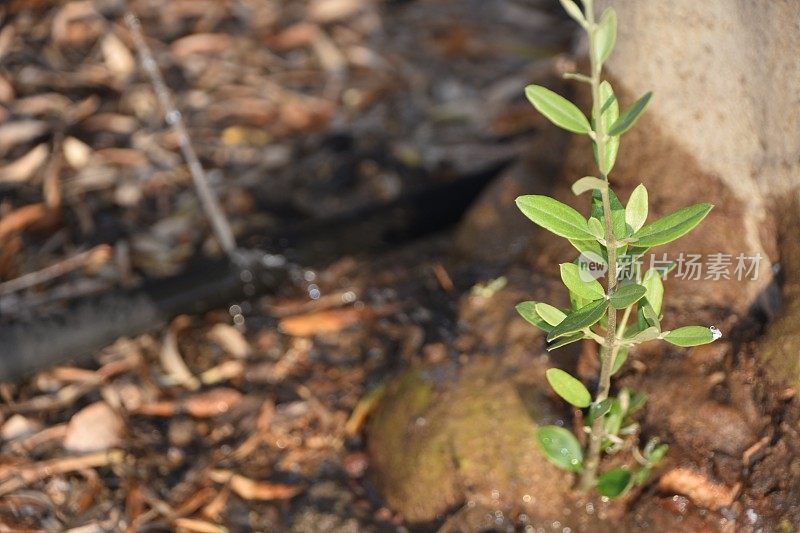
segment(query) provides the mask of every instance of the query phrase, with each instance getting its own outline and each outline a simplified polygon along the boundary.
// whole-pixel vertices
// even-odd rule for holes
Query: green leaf
[[[624,414],[622,407],[619,400],[615,398],[612,402],[612,405],[604,421],[604,430],[607,434],[616,436],[620,431]]]
[[[608,186],[608,182],[593,176],[585,176],[575,182],[572,186],[572,190],[575,195],[578,196],[588,191],[595,189],[606,189]]]
[[[616,39],[617,31],[617,16],[615,10],[610,7],[605,10],[601,16],[599,24],[594,36],[595,40],[594,47],[595,57],[599,63],[604,63],[608,58],[613,50]]]
[[[661,274],[657,269],[650,269],[643,275],[642,284],[646,289],[645,297],[652,308],[656,315],[660,314],[663,301],[664,291],[664,287]]]
[[[606,263],[607,261],[607,253],[604,247],[599,244],[594,236],[593,236],[591,240],[579,240],[569,239],[569,241],[578,252],[582,254],[591,254],[590,257],[594,257],[603,258]]]
[[[537,433],[537,439],[547,459],[558,467],[568,471],[577,472],[581,471],[583,466],[583,453],[580,444],[571,432],[561,427],[551,425],[540,428]]]
[[[581,10],[576,3],[572,0],[560,0],[561,5],[564,9],[569,15],[571,17],[582,25],[586,23],[584,16]]]
[[[601,119],[604,131],[607,133],[619,116],[619,104],[613,89],[608,81],[602,81],[599,87],[601,107]],[[615,163],[619,148],[620,140],[620,136],[609,136],[605,144],[605,161],[600,166],[603,173],[607,176],[611,171]],[[594,142],[595,160],[597,160],[596,145]]]
[[[644,185],[640,184],[632,192],[625,210],[626,223],[631,227],[634,232],[638,231],[645,224],[648,214],[648,192]]]
[[[665,244],[678,239],[693,229],[706,217],[713,207],[713,204],[703,203],[680,209],[643,227],[633,235],[637,238],[636,245],[640,247],[650,247]]]
[[[615,468],[601,475],[598,479],[596,489],[600,495],[612,498],[620,496],[628,489],[631,479],[631,475],[630,471],[620,468]]]
[[[605,229],[601,221],[594,217],[590,217],[588,221],[588,226],[591,233],[598,239],[605,239]]]
[[[652,96],[652,92],[648,92],[640,98],[618,118],[608,131],[609,136],[616,136],[621,135],[629,130],[637,121],[648,105]]]
[[[580,309],[570,314],[557,326],[548,334],[547,340],[551,341],[561,336],[576,332],[593,325],[602,317],[610,302],[604,298],[591,303]]]
[[[600,402],[592,404],[587,415],[586,424],[587,426],[591,426],[594,421],[598,418],[603,416],[608,413],[611,408],[613,404],[613,399],[607,398]]]
[[[619,287],[610,297],[611,306],[612,304],[615,309],[625,309],[645,296],[646,291],[645,287],[637,284],[631,284]]]
[[[534,107],[554,124],[566,130],[580,134],[587,134],[591,129],[589,121],[579,108],[568,100],[556,93],[544,87],[536,85],[528,85],[525,90],[525,94]]]
[[[554,342],[550,343],[547,347],[547,351],[552,351],[556,349],[581,340],[585,338],[585,335],[581,332],[561,337]]]
[[[677,346],[686,347],[696,346],[710,343],[722,336],[717,329],[701,326],[685,326],[665,333],[662,337],[665,341]]]
[[[560,265],[560,273],[562,281],[569,290],[578,296],[587,300],[592,301],[605,297],[605,293],[601,284],[587,272],[582,272],[579,266],[573,263],[564,263]]]
[[[555,368],[547,369],[546,378],[553,389],[559,396],[572,405],[581,408],[588,407],[591,403],[591,395],[584,385],[580,381],[561,369]]]
[[[618,350],[614,361],[612,367],[612,375],[616,374],[621,368],[627,360],[629,354],[629,350],[627,346],[621,346]]]
[[[527,301],[519,304],[516,307],[517,312],[527,321],[533,325],[547,332],[551,331],[553,326],[543,319],[537,312],[535,308],[537,302],[531,301]]]
[[[660,336],[660,331],[658,327],[651,326],[641,331],[640,331],[631,337],[630,340],[636,343],[640,343],[645,342],[656,339]]]
[[[536,304],[536,313],[546,322],[552,326],[556,326],[562,322],[566,318],[566,314],[558,308],[545,303],[540,302]]]
[[[616,239],[621,240],[627,236],[627,225],[625,219],[625,209],[612,189],[610,187],[608,190],[610,204],[612,215],[612,226],[614,233]],[[594,190],[592,196],[591,217],[598,218],[605,226],[605,222],[602,200],[602,196],[600,191]]]
[[[516,203],[519,209],[533,222],[557,235],[568,239],[583,240],[594,239],[589,231],[586,219],[574,209],[550,197],[541,195],[527,195],[516,198]]]
[[[656,327],[660,329],[661,325],[658,317],[650,304],[646,300],[639,303],[637,314],[637,326],[640,332],[641,331],[649,327]]]

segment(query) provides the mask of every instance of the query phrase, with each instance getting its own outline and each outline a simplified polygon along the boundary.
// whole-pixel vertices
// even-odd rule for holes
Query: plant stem
[[[602,63],[596,58],[595,47],[595,34],[597,30],[593,7],[593,0],[584,0],[585,12],[590,45],[591,87],[593,105],[592,110],[594,121],[595,141],[597,148],[597,160],[601,178],[608,181],[608,177],[602,168],[605,157],[607,136],[601,116],[600,88]],[[618,350],[617,327],[617,313],[613,306],[608,307],[605,345],[601,349],[601,368],[595,402],[601,402],[607,398],[610,390],[610,380],[615,356]],[[579,486],[581,491],[588,491],[595,485],[600,456],[604,423],[604,416],[600,416],[593,420],[583,473]],[[607,187],[601,191],[604,217],[606,246],[608,255],[607,295],[613,294],[617,285],[617,243],[613,231],[613,225],[609,191]]]

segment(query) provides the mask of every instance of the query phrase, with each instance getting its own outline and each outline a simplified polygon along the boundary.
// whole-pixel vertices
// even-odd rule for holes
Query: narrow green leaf
[[[664,287],[661,273],[656,269],[650,269],[643,275],[642,284],[646,289],[645,297],[652,308],[656,315],[660,314],[663,301],[664,291]]]
[[[656,447],[645,457],[654,465],[661,461],[666,454],[668,450],[669,446],[666,444],[662,444]]]
[[[621,346],[618,350],[614,361],[612,367],[612,375],[616,374],[622,367],[627,360],[629,354],[629,350],[627,346]]]
[[[602,317],[610,302],[604,298],[591,303],[584,307],[570,314],[557,326],[548,334],[547,340],[551,341],[561,336],[576,332],[593,325]]]
[[[590,257],[594,257],[603,258],[606,263],[607,261],[607,253],[604,247],[599,244],[594,236],[593,236],[591,240],[579,240],[569,239],[570,244],[581,254],[591,254]]]
[[[648,213],[648,192],[644,185],[640,184],[632,192],[625,210],[626,223],[632,228],[633,232],[635,232],[642,228],[646,221]]]
[[[598,403],[593,403],[590,408],[588,412],[585,424],[590,427],[594,421],[598,418],[608,413],[611,408],[613,403],[613,399],[607,398]]]
[[[607,132],[619,117],[619,105],[613,89],[608,81],[602,81],[599,87],[601,107],[601,120],[603,127],[603,131]],[[595,160],[603,173],[606,175],[610,173],[615,163],[619,148],[620,140],[620,136],[609,136],[606,141],[605,146],[605,160],[601,163],[598,158],[597,145],[593,140],[593,148]]]
[[[610,55],[614,47],[616,41],[617,29],[617,16],[615,10],[610,7],[605,10],[601,16],[598,28],[595,34],[595,44],[594,49],[596,58],[600,63],[604,63]]]
[[[650,304],[646,300],[639,302],[637,313],[637,326],[640,332],[649,327],[656,327],[660,329],[660,322],[658,317]]]
[[[580,444],[571,432],[561,427],[549,425],[541,427],[537,433],[537,439],[547,459],[552,463],[562,469],[574,472],[578,472],[582,470],[583,464],[583,453]]]
[[[608,182],[593,176],[585,176],[575,182],[572,186],[572,190],[575,195],[578,196],[588,191],[595,189],[604,189],[608,187]]]
[[[516,307],[517,312],[527,321],[533,325],[549,333],[552,329],[554,327],[541,317],[537,312],[535,307],[538,303],[534,301],[527,301],[519,304]]]
[[[625,209],[612,189],[610,187],[608,190],[610,204],[612,215],[612,225],[614,233],[616,239],[621,240],[627,236],[627,225],[625,219]],[[595,190],[592,194],[591,216],[598,219],[605,226],[605,221],[602,200],[602,196],[600,191]]]
[[[658,338],[660,334],[659,328],[651,326],[635,334],[630,340],[639,343],[650,341]]]
[[[546,378],[553,389],[559,396],[572,405],[581,408],[588,407],[591,403],[591,395],[584,385],[580,381],[561,369],[555,368],[547,369]]]
[[[557,235],[568,239],[583,240],[594,239],[589,231],[586,219],[574,209],[550,197],[541,195],[527,195],[516,198],[516,203],[519,209],[533,222]]]
[[[693,229],[706,217],[714,206],[705,202],[681,209],[669,214],[662,218],[644,226],[633,235],[638,239],[635,244],[639,247],[651,247],[666,244],[679,238]]]
[[[638,120],[648,105],[652,96],[652,92],[648,92],[640,98],[618,118],[608,131],[609,136],[616,136],[621,135],[628,131]]]
[[[560,265],[560,273],[562,281],[569,290],[578,296],[589,301],[593,301],[605,297],[605,293],[602,285],[587,272],[582,272],[579,266],[573,263],[564,263]]]
[[[535,311],[547,323],[552,326],[556,326],[562,322],[566,318],[566,314],[558,308],[545,303],[540,302],[536,304]]]
[[[594,235],[597,240],[605,239],[605,229],[601,221],[593,217],[589,217],[588,223],[589,231]]]
[[[526,96],[536,109],[557,126],[569,131],[580,134],[587,134],[591,129],[589,121],[579,108],[562,96],[544,87],[536,85],[528,85],[525,90]]]
[[[628,307],[641,299],[645,295],[646,291],[645,287],[637,284],[631,284],[619,287],[610,297],[610,301],[614,308],[620,310]]]
[[[582,12],[578,5],[572,0],[560,0],[561,5],[568,14],[571,17],[582,25],[585,25],[586,21]]]
[[[581,340],[585,338],[585,336],[582,332],[578,332],[573,334],[561,337],[555,341],[547,345],[547,351],[552,351],[559,348],[573,343]]]
[[[684,347],[696,346],[711,343],[722,336],[718,329],[714,327],[694,326],[685,326],[665,333],[661,338],[674,345]]]
[[[620,496],[628,489],[631,479],[631,475],[630,471],[620,468],[615,468],[601,475],[598,479],[596,489],[599,494],[610,498],[614,498]]]

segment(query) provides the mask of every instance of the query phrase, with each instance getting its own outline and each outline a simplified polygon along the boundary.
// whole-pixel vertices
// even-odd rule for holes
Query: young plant
[[[547,332],[548,351],[586,338],[598,342],[601,365],[598,387],[594,399],[582,382],[562,370],[554,368],[547,371],[547,380],[556,393],[573,406],[587,410],[584,416],[588,441],[585,451],[571,431],[558,426],[546,426],[539,429],[538,440],[548,459],[557,466],[581,475],[579,488],[584,491],[594,488],[603,496],[615,497],[624,493],[634,484],[644,483],[651,470],[666,453],[667,446],[653,440],[641,451],[634,447],[632,453],[639,465],[637,470],[615,468],[598,476],[601,453],[615,453],[625,447],[623,437],[638,431],[632,416],[644,403],[647,398],[625,388],[612,398],[610,380],[626,361],[629,348],[641,343],[660,339],[681,347],[695,346],[712,342],[722,336],[715,327],[689,326],[663,332],[660,323],[664,290],[662,280],[667,271],[652,269],[642,273],[638,260],[652,247],[669,243],[688,233],[704,219],[713,206],[705,203],[683,208],[648,224],[648,194],[644,185],[637,186],[624,207],[610,187],[609,175],[615,163],[622,135],[632,128],[645,110],[652,96],[650,91],[621,113],[612,86],[601,78],[602,67],[612,52],[616,40],[617,17],[613,8],[606,9],[598,21],[595,17],[592,0],[583,0],[583,10],[572,0],[559,0],[567,12],[589,35],[590,74],[569,73],[564,77],[587,84],[591,89],[593,106],[590,119],[574,104],[547,88],[535,85],[526,87],[525,93],[535,108],[558,127],[591,138],[598,175],[583,177],[573,184],[572,191],[578,195],[591,191],[591,214],[588,220],[573,208],[547,196],[529,195],[516,198],[517,207],[534,223],[568,240],[581,253],[577,262],[561,264],[561,279],[569,292],[571,308],[560,309],[542,302],[527,301],[518,305],[517,310],[526,320]],[[604,269],[606,276],[605,288],[597,279]]]

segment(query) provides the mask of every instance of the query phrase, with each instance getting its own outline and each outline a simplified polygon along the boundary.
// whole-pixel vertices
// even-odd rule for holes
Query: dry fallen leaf
[[[15,147],[33,140],[45,134],[49,129],[47,122],[39,120],[19,120],[0,125],[0,155],[4,154],[11,150]]]
[[[104,58],[107,67],[122,80],[127,79],[134,71],[136,67],[136,62],[132,53],[118,37],[112,31],[105,35],[101,41],[101,48]]]
[[[39,423],[31,420],[19,414],[15,414],[8,419],[2,426],[0,429],[0,438],[7,441],[31,435],[38,431],[42,427]]]
[[[86,166],[88,163],[92,153],[92,149],[86,144],[74,137],[69,137],[64,140],[63,147],[64,156],[68,164],[75,169],[80,169]]]
[[[357,13],[365,7],[365,0],[312,0],[309,4],[307,10],[310,19],[320,23],[328,23],[342,20],[348,18]]]
[[[279,328],[282,332],[294,336],[310,336],[318,334],[335,333],[355,324],[372,315],[371,309],[358,309],[350,307],[316,312],[283,318],[279,323]]]
[[[91,404],[77,412],[69,421],[64,441],[65,449],[75,452],[96,452],[108,450],[121,444],[125,426],[121,417],[106,403],[101,401]]]
[[[232,42],[231,36],[223,33],[215,34],[202,33],[187,36],[174,41],[171,46],[172,53],[179,59],[184,59],[190,55],[195,54],[206,54],[224,51],[230,49]]]
[[[0,182],[11,183],[18,183],[25,182],[32,178],[41,167],[47,159],[49,151],[46,144],[42,143],[37,146],[21,157],[13,162],[3,167],[0,167]]]
[[[48,213],[47,207],[43,204],[30,204],[19,208],[9,213],[4,216],[0,217],[0,241],[2,241],[11,234],[22,231],[31,225],[43,219]]]
[[[238,358],[244,358],[251,354],[251,350],[250,345],[241,332],[233,326],[223,323],[219,323],[212,327],[208,334],[208,338],[223,349],[227,353]]]
[[[181,385],[191,390],[197,390],[200,386],[200,382],[192,373],[184,361],[181,355],[178,347],[176,331],[176,325],[172,325],[168,330],[164,336],[159,356],[160,363],[163,369],[174,383]]]
[[[303,486],[277,483],[263,482],[250,479],[227,470],[214,470],[209,473],[211,479],[218,483],[225,483],[229,485],[233,492],[245,500],[258,500],[265,501],[290,499],[304,490]]]
[[[703,475],[685,468],[676,468],[664,474],[659,480],[658,489],[664,492],[683,494],[690,499],[695,505],[715,511],[731,505],[739,491],[740,486],[729,487],[713,482]]]
[[[177,531],[184,531],[198,533],[223,533],[229,530],[225,528],[204,520],[189,518],[178,518],[174,521],[174,525]]]
[[[190,396],[181,402],[182,409],[192,416],[199,418],[207,418],[216,416],[227,412],[240,403],[242,397],[241,393],[235,389],[227,388],[216,388],[209,391]]]

